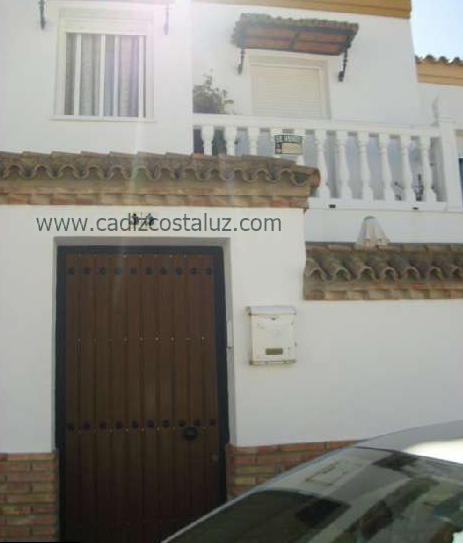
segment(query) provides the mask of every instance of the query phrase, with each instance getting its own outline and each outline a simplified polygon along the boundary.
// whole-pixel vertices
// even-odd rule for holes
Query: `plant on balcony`
[[[227,91],[214,86],[213,78],[212,74],[204,74],[204,82],[200,85],[195,85],[193,89],[193,107],[194,113],[211,114],[229,114],[228,107],[234,104],[234,101],[229,99]]]
[[[228,92],[215,86],[212,74],[204,74],[204,82],[200,85],[195,85],[193,89],[193,109],[194,113],[207,114],[230,114],[230,108],[235,102],[228,98]],[[222,153],[226,153],[226,145],[222,129],[216,129],[214,132],[213,145],[213,155],[217,155]],[[194,153],[203,153],[204,149],[201,135],[199,130],[194,130]]]

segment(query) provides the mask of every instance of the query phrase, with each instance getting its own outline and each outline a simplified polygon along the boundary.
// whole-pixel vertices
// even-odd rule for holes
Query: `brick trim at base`
[[[281,473],[333,450],[352,445],[354,441],[345,441],[343,442],[327,442],[284,444],[270,446],[236,447],[232,444],[227,445],[227,494],[230,499],[239,495],[249,490],[256,485],[261,484]]]
[[[56,453],[42,454],[0,454],[0,542],[9,542],[17,541],[26,542],[51,542],[58,541],[58,526],[59,522],[58,507],[58,459]]]

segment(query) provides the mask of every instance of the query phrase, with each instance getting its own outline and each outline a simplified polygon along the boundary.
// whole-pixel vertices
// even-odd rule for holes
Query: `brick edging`
[[[59,524],[58,501],[58,458],[57,453],[50,453],[4,454],[0,453],[0,542],[20,541],[25,542],[34,541],[39,542],[43,541],[50,542],[58,541]]]
[[[333,450],[352,445],[355,441],[345,441],[341,442],[319,442],[283,444],[268,446],[238,447],[228,443],[226,450],[227,464],[227,483],[228,497],[233,498],[249,490],[256,485],[261,484],[281,473]]]
[[[131,155],[116,153],[103,154],[87,153],[74,154],[68,153],[39,154],[26,152],[21,154],[0,152],[0,205],[109,205],[191,206],[204,207],[275,207],[308,209],[308,196],[320,185],[320,175],[315,168],[300,166],[290,160],[278,158],[241,156],[242,157],[168,154],[162,155],[142,153]]]

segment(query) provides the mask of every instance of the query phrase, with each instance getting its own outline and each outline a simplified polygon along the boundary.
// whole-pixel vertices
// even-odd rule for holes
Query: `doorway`
[[[201,247],[63,247],[58,250],[57,385],[56,400],[57,440],[60,456],[61,541],[102,542],[157,542],[226,501],[225,446],[228,440],[228,409],[227,394],[223,255],[221,248]]]

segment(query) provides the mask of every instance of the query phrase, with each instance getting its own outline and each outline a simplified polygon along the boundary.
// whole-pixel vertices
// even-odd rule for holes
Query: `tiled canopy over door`
[[[317,67],[270,65],[257,63],[252,65],[252,75],[253,107],[255,115],[272,117],[277,116],[295,118],[322,118],[326,116],[326,110],[322,86],[322,70]]]

